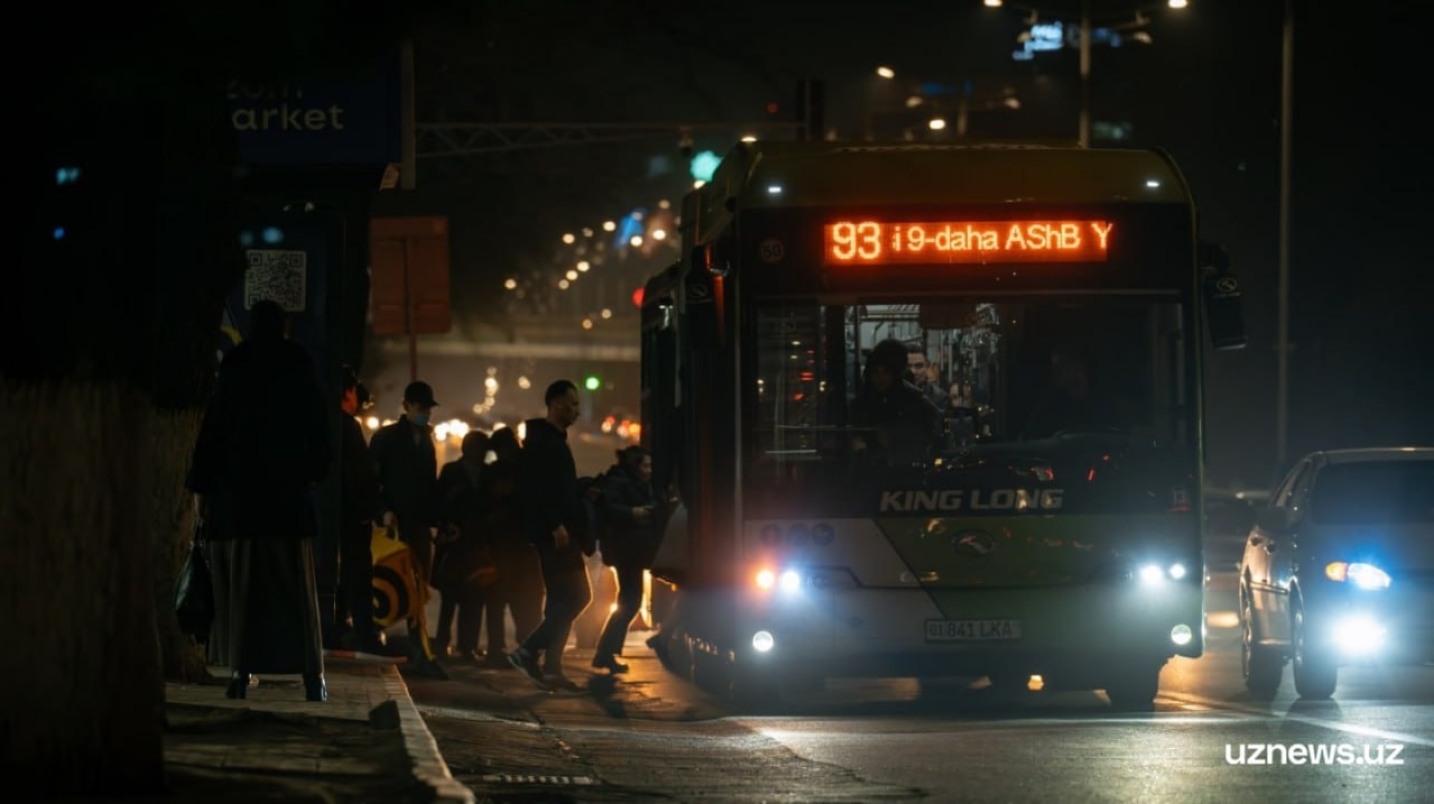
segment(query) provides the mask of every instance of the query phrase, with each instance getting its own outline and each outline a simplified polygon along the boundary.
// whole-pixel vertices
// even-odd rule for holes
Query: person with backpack
[[[508,668],[506,641],[506,614],[511,613],[516,636],[520,638],[536,629],[542,619],[545,590],[538,552],[523,529],[517,491],[517,478],[522,447],[514,428],[502,427],[492,433],[489,440],[489,449],[495,459],[484,466],[485,495],[488,499],[488,516],[485,522],[497,568],[497,581],[489,591],[486,606],[487,648],[482,665],[489,668]]]
[[[431,584],[439,590],[441,599],[438,628],[433,650],[441,657],[448,655],[455,611],[457,615],[457,638],[455,650],[458,657],[476,662],[483,612],[496,574],[486,522],[491,506],[485,482],[485,459],[489,449],[489,435],[481,430],[471,430],[462,439],[460,458],[445,465],[440,472],[438,482],[442,527]]]
[[[629,666],[617,660],[622,651],[630,624],[640,609],[643,597],[643,572],[651,566],[660,541],[654,514],[657,502],[651,482],[653,469],[652,456],[645,448],[635,445],[617,451],[617,464],[601,477],[601,500],[598,504],[599,546],[603,562],[615,569],[618,587],[617,603],[603,629],[591,664],[594,668],[607,670],[614,674],[627,673]]]

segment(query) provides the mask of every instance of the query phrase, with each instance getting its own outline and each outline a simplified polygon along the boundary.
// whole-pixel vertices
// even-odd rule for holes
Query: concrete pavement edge
[[[380,668],[389,699],[396,703],[405,750],[411,764],[411,772],[417,781],[433,790],[434,801],[443,804],[475,804],[475,796],[473,792],[453,778],[432,735],[418,710],[398,669],[391,665]]]

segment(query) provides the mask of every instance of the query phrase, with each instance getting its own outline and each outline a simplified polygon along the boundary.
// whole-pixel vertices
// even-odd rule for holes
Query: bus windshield
[[[1194,472],[1193,397],[1184,362],[1184,308],[1176,299],[1090,296],[835,305],[786,300],[758,305],[753,373],[747,387],[753,424],[746,475],[749,505],[761,499],[796,501],[830,515],[843,506],[862,505],[860,488],[967,488],[987,483],[1006,488],[1018,479],[1036,490],[1079,474],[1086,492],[1062,506],[1104,511],[1165,510],[1181,501],[1170,491]],[[1121,482],[1094,483],[1095,473],[1123,475]],[[1162,487],[1151,493],[1146,480]]]

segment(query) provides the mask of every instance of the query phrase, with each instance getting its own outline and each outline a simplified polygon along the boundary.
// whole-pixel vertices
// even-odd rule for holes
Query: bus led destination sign
[[[1105,262],[1114,222],[1097,220],[939,221],[901,222],[860,220],[842,220],[824,226],[824,262],[829,265],[866,265],[948,263]]]

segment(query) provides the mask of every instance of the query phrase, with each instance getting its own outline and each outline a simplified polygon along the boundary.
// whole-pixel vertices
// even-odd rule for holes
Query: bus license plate
[[[1004,619],[981,619],[977,620],[926,620],[925,625],[926,641],[975,641],[1016,640],[1022,637],[1021,621]]]

